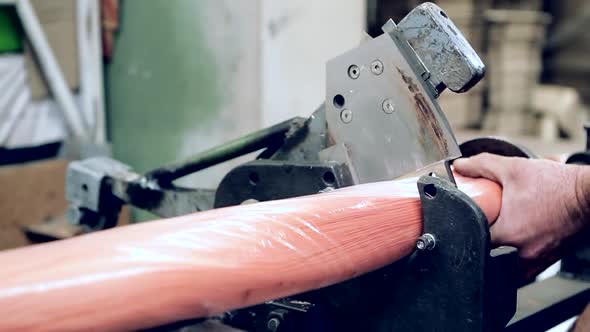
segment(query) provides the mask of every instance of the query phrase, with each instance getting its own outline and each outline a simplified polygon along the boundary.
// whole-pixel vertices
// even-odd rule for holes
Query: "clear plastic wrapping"
[[[411,253],[422,230],[420,203],[415,178],[357,186],[311,196],[220,209],[169,219],[118,228],[72,239],[0,253],[0,311],[2,331],[73,331],[93,329],[103,331],[124,331],[157,326],[185,319],[207,316],[334,284],[385,266]],[[500,187],[486,180],[467,180],[458,176],[460,188],[476,199],[491,219],[499,212]]]

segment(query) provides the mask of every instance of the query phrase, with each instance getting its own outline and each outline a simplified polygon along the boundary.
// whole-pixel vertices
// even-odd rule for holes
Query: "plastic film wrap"
[[[151,327],[181,320],[207,316],[331,285],[380,268],[410,254],[422,229],[420,203],[415,178],[356,186],[318,195],[226,208],[163,220],[118,228],[63,241],[29,247],[0,253],[0,331],[77,331],[82,330],[125,331]],[[500,208],[501,189],[495,184],[486,180],[457,177],[460,188],[478,202],[490,220],[495,220]]]

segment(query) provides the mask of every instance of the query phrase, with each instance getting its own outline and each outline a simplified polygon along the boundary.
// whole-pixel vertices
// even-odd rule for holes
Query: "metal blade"
[[[434,16],[437,7],[432,4],[424,4],[411,12],[404,21],[406,29],[414,21],[419,21],[421,31],[413,31],[411,35],[401,29],[391,20],[383,27],[385,33],[332,60],[327,64],[326,117],[329,135],[334,147],[326,150],[338,149],[340,153],[322,153],[321,157],[347,154],[338,161],[348,163],[356,182],[363,183],[394,179],[408,173],[431,172],[453,181],[448,162],[461,156],[460,150],[451,128],[436,99],[445,86],[452,86],[456,90],[467,90],[481,79],[483,74],[482,64],[471,47],[462,36],[457,37],[451,28],[436,30],[437,38],[443,38],[447,48],[427,68],[421,58],[427,54],[422,47],[419,52],[412,48],[409,38],[421,33],[430,34],[435,33],[426,22],[430,20],[433,26],[452,24],[446,16]],[[431,75],[431,71],[441,72],[439,66],[447,57],[454,66],[465,67],[452,69],[466,74],[460,77],[449,75]],[[454,52],[447,52],[448,49],[458,50],[461,56],[457,56]],[[411,40],[417,45],[416,39]]]
[[[362,46],[329,62],[327,68],[328,81],[326,108],[326,115],[329,132],[334,143],[343,144],[347,149],[352,168],[356,170],[359,183],[373,182],[391,179],[441,161],[454,159],[460,156],[459,147],[451,129],[434,96],[433,88],[428,86],[410,61],[407,50],[387,33],[370,41],[365,42]]]

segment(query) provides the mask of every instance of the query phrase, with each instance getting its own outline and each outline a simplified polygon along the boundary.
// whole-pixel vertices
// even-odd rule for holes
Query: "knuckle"
[[[542,255],[542,250],[538,247],[523,247],[520,251],[519,257],[526,259],[531,260],[539,259]]]
[[[525,169],[526,169],[525,165],[522,165],[522,160],[521,160],[517,158],[508,158],[502,173],[503,173],[504,178],[510,181],[516,180],[516,179],[520,178],[520,173]]]
[[[497,156],[488,152],[484,152],[476,156],[480,161],[484,162],[488,162],[493,159],[497,157]]]

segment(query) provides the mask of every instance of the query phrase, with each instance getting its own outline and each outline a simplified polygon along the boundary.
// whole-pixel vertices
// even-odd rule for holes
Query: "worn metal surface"
[[[72,223],[83,225],[93,230],[99,230],[116,226],[120,209],[123,204],[129,204],[164,217],[171,217],[209,209],[213,208],[214,190],[184,188],[171,185],[163,187],[156,182],[133,172],[130,167],[113,159],[101,157],[72,162],[68,167],[66,197],[70,205],[68,212],[68,218]]]
[[[97,157],[79,161],[71,162],[68,166],[66,177],[66,198],[69,203],[67,215],[69,221],[74,224],[83,225],[92,230],[98,230],[113,227],[117,224],[119,212],[124,201],[112,193],[112,178],[119,178],[125,181],[134,181],[140,177],[131,171],[130,167],[122,163],[112,159],[104,157]]]
[[[256,160],[237,167],[227,174],[220,184],[216,192],[215,203],[216,208],[241,204],[247,200],[265,201],[295,197],[314,194],[327,189],[336,189],[351,185],[352,183],[347,167],[341,164],[312,162],[286,163],[282,161],[264,160]]]
[[[186,188],[175,186],[161,187],[155,183],[143,182],[121,183],[125,190],[125,197],[127,197],[127,202],[132,205],[162,217],[173,217],[208,210],[213,208],[215,190],[210,189],[192,188]]]
[[[117,177],[126,179],[132,181],[140,177],[132,172],[130,167],[118,161],[104,157],[88,158],[83,161],[76,161],[69,164],[68,167],[66,181],[66,196],[70,202],[89,209],[97,211],[100,206],[100,191],[107,177]]]
[[[318,152],[325,149],[328,145],[327,125],[325,115],[325,108],[323,103],[306,121],[304,126],[300,127],[298,130],[290,131],[290,134],[285,138],[284,145],[269,158],[276,160],[282,160],[286,162],[306,162],[319,160]]]
[[[334,144],[343,144],[348,152],[355,178],[361,183],[392,179],[443,160],[449,160],[461,156],[454,136],[446,119],[436,101],[433,88],[425,81],[423,69],[417,67],[420,62],[391,20],[384,29],[387,33],[364,43],[359,47],[330,61],[327,65],[326,116],[330,138]],[[349,75],[351,68],[359,68],[358,77],[353,79]],[[385,102],[396,111],[383,112]],[[384,66],[376,71],[373,64],[379,60]],[[351,112],[344,122],[340,115],[344,112]]]
[[[485,73],[485,65],[458,28],[441,8],[431,3],[424,3],[413,10],[400,22],[398,27],[402,35],[410,44],[430,73],[430,79],[440,94],[447,87],[454,92],[466,92],[481,80]]]
[[[323,331],[322,326],[318,321],[314,320],[315,309],[315,305],[308,302],[291,299],[286,299],[270,301],[264,304],[256,306],[243,310],[239,310],[224,314],[221,321],[230,326],[248,331],[275,332],[294,332],[301,331],[318,332]]]

